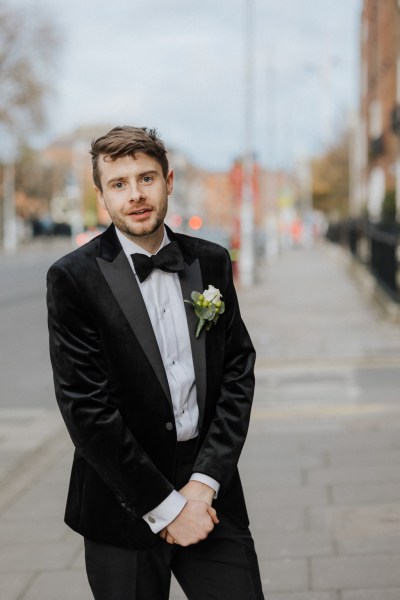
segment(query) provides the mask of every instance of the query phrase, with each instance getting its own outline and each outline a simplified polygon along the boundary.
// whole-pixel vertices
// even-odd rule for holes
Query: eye
[[[123,189],[124,185],[124,183],[122,182],[116,182],[113,184],[113,188],[118,189]]]
[[[144,184],[148,184],[152,182],[153,181],[153,177],[149,175],[148,176],[144,176],[142,179],[142,181]]]

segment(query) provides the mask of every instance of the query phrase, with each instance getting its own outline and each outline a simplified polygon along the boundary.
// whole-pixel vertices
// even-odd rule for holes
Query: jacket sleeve
[[[47,278],[47,297],[51,360],[57,401],[71,438],[78,451],[97,472],[115,494],[119,502],[129,513],[132,518],[141,516],[163,501],[173,491],[173,486],[159,471],[140,445],[124,422],[119,411],[110,399],[106,357],[102,347],[97,328],[77,284],[69,272],[62,266],[56,264],[49,270]]]
[[[226,267],[225,271],[227,275],[225,300],[225,312],[222,318],[226,319],[226,333],[222,382],[213,418],[211,422],[192,471],[206,474],[218,481],[221,485],[222,493],[236,469],[240,454],[245,441],[249,425],[251,409],[253,399],[255,380],[254,375],[255,351],[248,333],[241,317],[237,297],[233,283],[232,268],[229,255],[226,251]]]

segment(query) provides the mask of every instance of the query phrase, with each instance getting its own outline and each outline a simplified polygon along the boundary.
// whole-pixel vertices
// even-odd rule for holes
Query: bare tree
[[[28,134],[44,125],[46,113],[46,100],[51,90],[52,72],[58,47],[58,37],[54,25],[49,18],[33,8],[13,6],[5,0],[0,0],[0,163],[3,163],[0,202],[0,238],[6,251],[15,252],[18,239],[15,200],[15,162],[17,154],[17,140],[26,138]]]
[[[0,123],[7,128],[20,135],[35,128],[43,126],[45,119],[46,100],[51,90],[52,72],[55,66],[54,61],[59,44],[56,28],[49,18],[36,9],[16,7],[4,0],[0,0]]]

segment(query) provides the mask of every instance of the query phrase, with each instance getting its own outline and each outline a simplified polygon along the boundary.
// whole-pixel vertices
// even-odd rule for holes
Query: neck
[[[142,236],[135,236],[126,232],[119,230],[123,235],[136,244],[151,254],[155,254],[159,248],[162,242],[164,235],[164,224],[162,224],[156,231],[151,234]]]

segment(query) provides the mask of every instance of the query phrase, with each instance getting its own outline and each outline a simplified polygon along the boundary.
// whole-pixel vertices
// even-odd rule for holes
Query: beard
[[[155,219],[153,219],[149,222],[139,223],[141,222],[134,223],[130,223],[120,217],[113,217],[112,220],[115,226],[121,231],[131,237],[141,237],[150,236],[156,232],[163,225],[165,216],[160,215],[156,215]]]
[[[156,213],[155,211],[151,212],[150,218],[145,219],[143,222],[138,221],[133,223],[129,221],[129,219],[119,215],[109,214],[114,224],[118,229],[129,237],[136,238],[140,238],[153,235],[155,233],[163,226],[165,217],[167,212],[167,203],[165,203],[165,208],[163,205]]]

